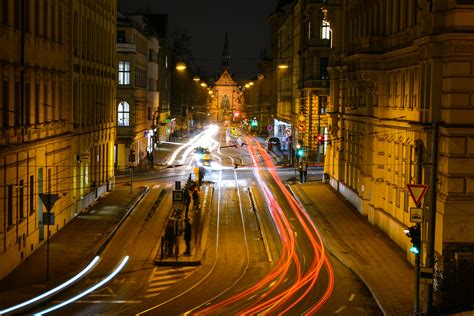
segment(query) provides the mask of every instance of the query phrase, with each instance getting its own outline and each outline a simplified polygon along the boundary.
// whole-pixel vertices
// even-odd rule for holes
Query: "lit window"
[[[328,21],[323,20],[322,22],[321,31],[321,38],[324,39],[330,39],[331,34],[330,25]]]
[[[130,83],[130,62],[128,61],[119,61],[119,73],[118,84],[121,85],[129,85]]]
[[[118,113],[117,118],[118,122],[118,126],[130,126],[130,108],[128,102],[124,101],[121,101],[118,106]]]

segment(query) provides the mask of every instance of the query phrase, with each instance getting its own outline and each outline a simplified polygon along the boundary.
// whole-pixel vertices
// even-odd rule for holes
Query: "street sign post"
[[[420,206],[419,205],[423,197],[427,190],[428,186],[424,184],[407,184],[407,188],[416,206]]]
[[[53,213],[53,218],[51,218],[51,211],[55,203],[59,198],[59,194],[44,193],[40,193],[38,194],[45,207],[47,211],[47,216],[45,217],[43,213],[43,223],[48,226],[47,227],[47,245],[46,272],[46,280],[49,281],[49,241],[50,231],[49,226],[53,224],[54,226],[54,215]],[[46,217],[48,219],[45,221]]]

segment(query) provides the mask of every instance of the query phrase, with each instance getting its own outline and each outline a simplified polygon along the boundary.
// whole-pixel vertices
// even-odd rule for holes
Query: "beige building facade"
[[[474,6],[465,1],[366,1],[333,1],[327,5],[328,18],[333,34],[333,48],[329,71],[330,83],[329,118],[325,172],[329,174],[331,185],[348,199],[363,214],[407,252],[408,259],[414,261],[414,255],[408,251],[411,245],[403,230],[413,224],[410,220],[410,208],[415,206],[407,189],[407,184],[421,183],[438,189],[436,196],[435,231],[428,225],[433,207],[430,203],[430,191],[422,202],[425,220],[422,224],[422,265],[426,264],[427,241],[430,234],[435,234],[434,249],[438,270],[451,263],[469,260],[474,252],[474,196],[473,192],[474,164],[474,101],[473,97],[474,81]],[[439,123],[439,163],[435,166],[437,178],[434,184],[430,180],[435,121]]]
[[[115,167],[117,172],[126,172],[131,163],[134,166],[145,165],[148,163],[147,152],[150,137],[149,132],[152,124],[148,120],[148,106],[147,80],[149,41],[143,26],[143,16],[129,16],[119,13],[117,21],[117,53],[118,71],[117,94],[117,137],[115,149]]]
[[[79,212],[87,206],[88,196],[100,194],[99,185],[113,182],[113,170],[106,165],[111,163],[111,152],[106,153],[115,138],[112,112],[110,106],[115,94],[114,46],[116,1],[104,1],[91,3],[87,1],[64,1],[54,0],[46,2],[2,0],[0,4],[2,11],[0,15],[0,98],[1,102],[0,169],[1,184],[0,195],[0,279],[6,275],[47,240],[48,232],[51,236],[61,229]],[[46,225],[44,214],[47,210],[41,198],[42,195],[51,195],[59,199],[48,208],[55,217],[50,217],[50,225]],[[91,33],[92,25],[96,26]]]
[[[300,1],[280,1],[274,13],[269,17],[268,22],[272,31],[272,45],[271,52],[275,65],[276,104],[277,112],[275,126],[279,137],[285,142],[285,136],[291,136],[290,148],[298,145],[305,147],[305,154],[303,158],[311,161],[322,162],[324,158],[325,145],[318,141],[318,135],[325,137],[327,126],[326,106],[329,93],[329,82],[327,70],[332,40],[330,27],[326,18],[326,11],[322,9],[325,1]]]

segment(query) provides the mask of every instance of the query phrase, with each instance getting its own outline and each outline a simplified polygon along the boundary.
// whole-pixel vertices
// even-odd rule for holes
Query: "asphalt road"
[[[185,181],[192,168],[192,154],[183,148],[178,156],[179,167],[166,169],[134,179],[134,185],[146,185],[153,188],[137,207],[121,227],[103,254],[103,258],[93,272],[73,287],[58,295],[50,305],[58,304],[98,283],[113,271],[125,256],[129,256],[129,260],[122,271],[107,284],[53,314],[62,315],[88,315],[111,314],[118,315],[143,314],[152,315],[207,314],[230,315],[244,312],[253,313],[262,312],[272,314],[283,313],[292,315],[317,312],[322,315],[380,315],[381,313],[366,287],[352,272],[320,247],[313,226],[317,229],[317,220],[305,216],[304,212],[295,207],[271,166],[266,165],[270,160],[251,140],[246,147],[225,147],[230,141],[238,142],[222,131],[206,143],[213,144],[213,158],[223,169],[207,170],[206,179],[210,201],[209,208],[203,211],[208,221],[206,246],[201,267],[156,267],[153,260],[158,250],[160,233],[163,229],[170,210],[172,189],[176,180]],[[195,139],[188,146],[195,146],[201,140]],[[263,167],[257,172],[254,168],[258,166]],[[44,306],[34,312],[42,310],[50,306]],[[289,172],[281,168],[280,173]]]

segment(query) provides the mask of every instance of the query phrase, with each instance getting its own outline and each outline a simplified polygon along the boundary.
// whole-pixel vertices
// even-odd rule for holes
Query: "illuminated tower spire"
[[[225,69],[230,69],[230,53],[229,49],[228,36],[226,31],[225,35],[225,39],[223,51],[222,56],[222,67]]]

